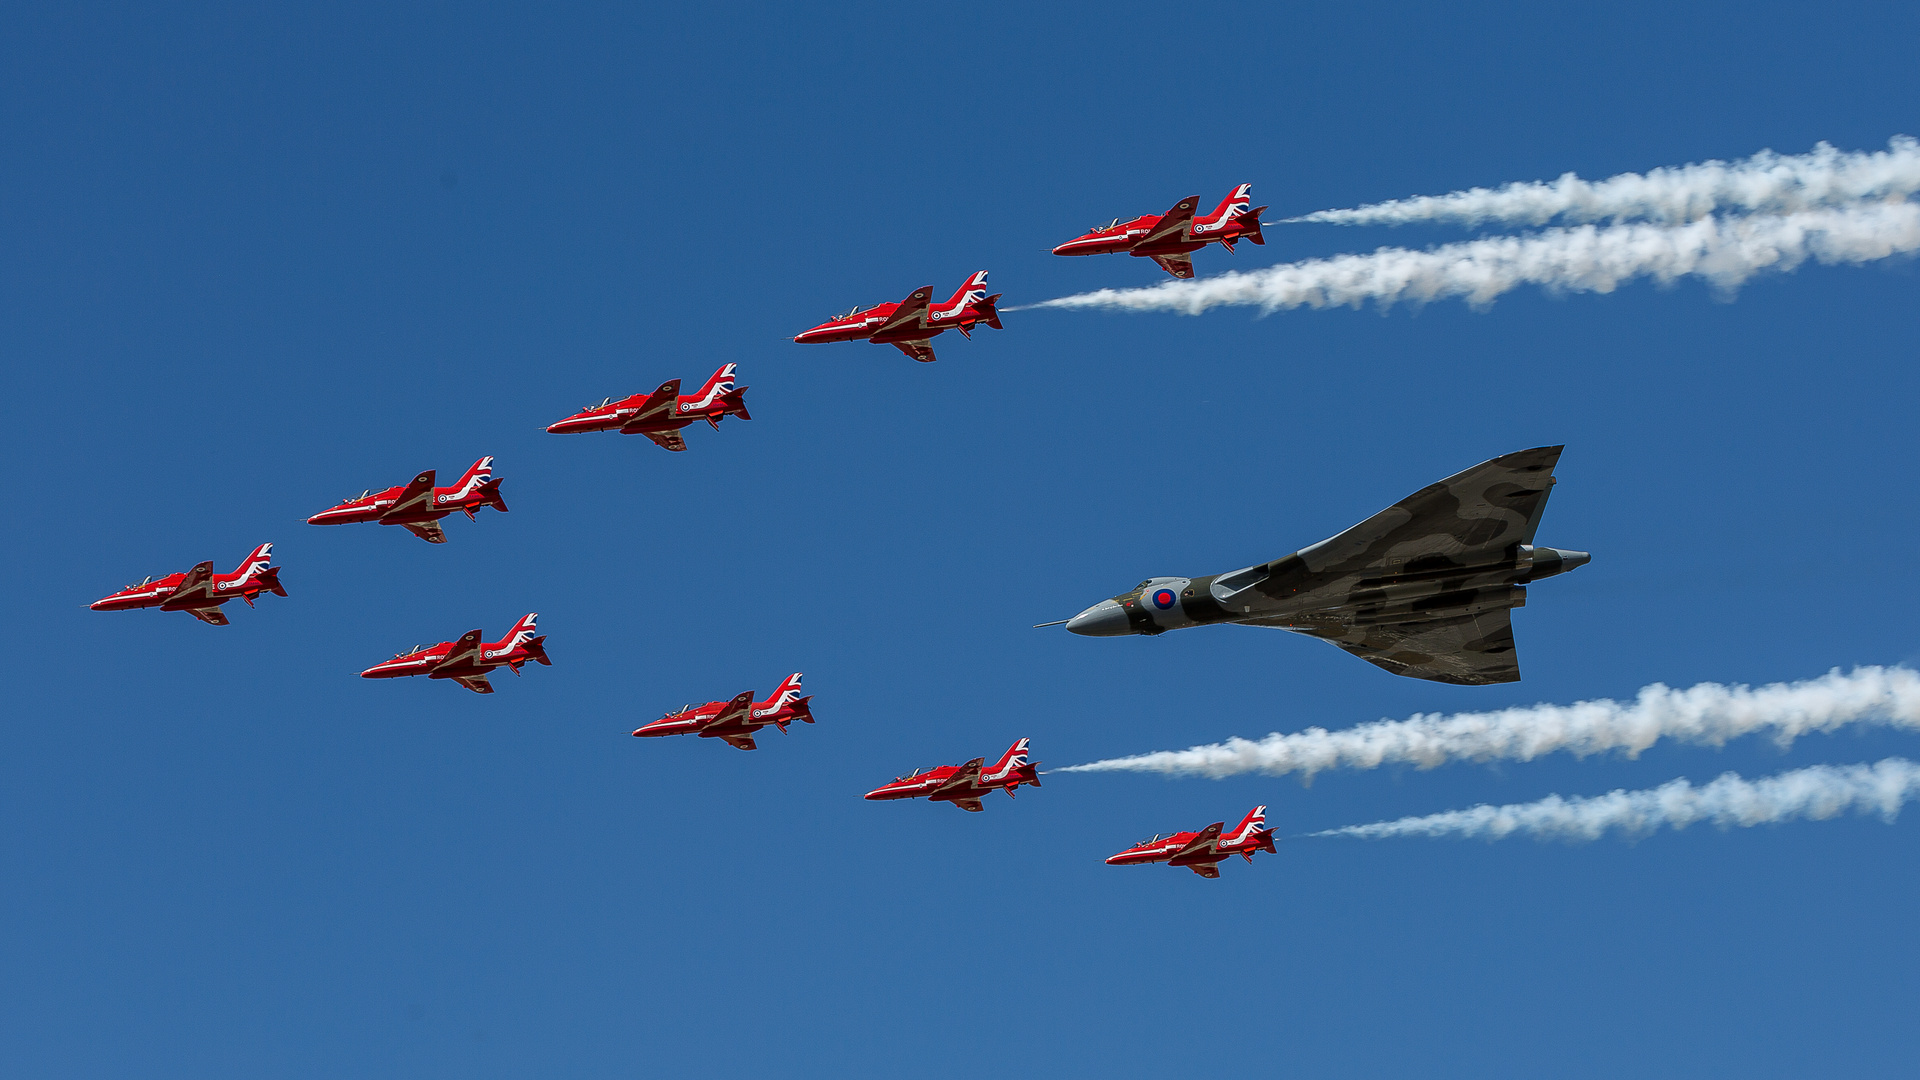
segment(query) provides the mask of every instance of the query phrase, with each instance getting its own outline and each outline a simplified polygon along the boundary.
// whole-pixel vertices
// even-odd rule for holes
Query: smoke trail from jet
[[[1348,254],[1132,289],[1104,289],[1004,310],[1101,308],[1134,311],[1167,311],[1195,315],[1217,306],[1253,306],[1265,313],[1292,308],[1360,307],[1370,301],[1385,309],[1401,302],[1419,304],[1457,297],[1480,309],[1511,289],[1530,284],[1556,292],[1611,292],[1627,281],[1645,277],[1666,285],[1684,277],[1700,277],[1728,295],[1760,272],[1790,272],[1809,259],[1825,264],[1860,264],[1920,250],[1920,204],[1889,202],[1784,214],[1726,218],[1713,215],[1684,225],[1636,224],[1556,228],[1519,236],[1483,238],[1421,250],[1385,247],[1368,254]]]
[[[1751,781],[1729,772],[1700,787],[1680,778],[1653,789],[1631,791],[1620,789],[1598,797],[1549,797],[1532,803],[1476,806],[1468,809],[1333,829],[1309,835],[1374,839],[1411,836],[1451,836],[1501,839],[1520,832],[1544,839],[1591,841],[1609,832],[1640,836],[1666,826],[1677,830],[1705,820],[1721,827],[1747,827],[1796,819],[1826,820],[1846,812],[1877,813],[1890,824],[1906,802],[1920,796],[1920,764],[1896,756],[1869,765],[1813,766]]]
[[[1348,209],[1330,209],[1288,219],[1284,223],[1328,223],[1346,225],[1458,224],[1472,226],[1488,223],[1534,226],[1550,223],[1649,221],[1666,224],[1688,223],[1715,214],[1785,214],[1826,207],[1841,207],[1872,200],[1899,199],[1920,190],[1920,140],[1896,135],[1886,151],[1842,153],[1823,141],[1807,154],[1779,155],[1767,150],[1733,163],[1714,160],[1587,182],[1569,171],[1554,182],[1525,182],[1389,201]]]
[[[1131,771],[1216,778],[1248,773],[1311,776],[1330,769],[1370,769],[1394,763],[1429,769],[1452,761],[1528,761],[1548,753],[1568,752],[1581,757],[1613,751],[1632,758],[1662,739],[1715,747],[1747,734],[1768,734],[1783,747],[1805,734],[1831,732],[1852,724],[1875,724],[1920,731],[1920,673],[1905,667],[1867,666],[1801,681],[1752,687],[1704,683],[1679,691],[1658,683],[1645,687],[1631,702],[1606,699],[1563,705],[1543,704],[1485,712],[1415,715],[1405,720],[1382,720],[1337,731],[1317,727],[1253,740],[1234,737],[1225,742],[1104,760],[1052,770],[1059,772]]]

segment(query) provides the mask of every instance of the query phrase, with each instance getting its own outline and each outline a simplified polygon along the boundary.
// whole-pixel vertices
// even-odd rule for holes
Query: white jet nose
[[[1067,621],[1066,628],[1069,632],[1087,636],[1117,636],[1131,633],[1131,628],[1126,611],[1114,600],[1105,600],[1089,608]]]

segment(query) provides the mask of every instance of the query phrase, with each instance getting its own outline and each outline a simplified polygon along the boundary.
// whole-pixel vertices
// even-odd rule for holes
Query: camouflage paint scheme
[[[1324,639],[1394,674],[1448,683],[1474,685],[1519,681],[1520,675],[1509,613],[1527,602],[1524,584],[1586,564],[1588,553],[1532,546],[1554,479],[1552,473],[1563,447],[1551,445],[1496,457],[1423,489],[1333,537],[1274,561],[1229,573],[1196,578],[1154,578],[1067,621],[1069,631],[1096,636],[1154,634],[1187,626],[1226,623],[1279,628]]]

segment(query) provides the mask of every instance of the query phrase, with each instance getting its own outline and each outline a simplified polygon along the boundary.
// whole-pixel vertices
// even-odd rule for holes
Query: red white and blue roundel
[[[1170,610],[1175,605],[1177,598],[1175,592],[1168,588],[1162,587],[1152,592],[1150,599],[1155,608],[1163,611]]]

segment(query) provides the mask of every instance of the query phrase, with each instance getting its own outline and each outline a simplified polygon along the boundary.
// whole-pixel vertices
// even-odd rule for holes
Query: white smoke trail
[[[1886,151],[1844,153],[1823,142],[1805,155],[1779,155],[1767,150],[1733,163],[1716,160],[1586,181],[1569,172],[1552,182],[1515,182],[1493,189],[1481,188],[1311,213],[1285,221],[1358,225],[1431,223],[1544,225],[1551,221],[1582,222],[1645,220],[1670,224],[1691,222],[1716,213],[1782,214],[1906,196],[1920,190],[1920,143],[1908,136],[1895,136]]]
[[[1049,771],[1066,772],[1133,771],[1218,778],[1247,773],[1312,775],[1333,768],[1369,769],[1388,764],[1410,764],[1423,769],[1454,761],[1528,760],[1557,751],[1582,757],[1611,751],[1635,756],[1663,738],[1715,747],[1748,734],[1769,734],[1783,747],[1802,735],[1865,722],[1920,731],[1920,673],[1904,667],[1867,666],[1801,681],[1753,687],[1704,683],[1679,691],[1658,683],[1645,687],[1630,703],[1606,699],[1563,705],[1544,704],[1479,713],[1417,714],[1407,720],[1382,720],[1337,731],[1316,727],[1253,741],[1236,737],[1225,742],[1100,761]]]
[[[1518,286],[1535,284],[1556,292],[1610,292],[1626,281],[1647,276],[1665,285],[1685,276],[1700,277],[1727,293],[1761,272],[1788,272],[1810,259],[1825,264],[1860,264],[1920,250],[1920,204],[1889,202],[1777,215],[1725,218],[1712,216],[1684,225],[1638,224],[1557,228],[1520,236],[1484,238],[1421,250],[1384,247],[1369,254],[1342,255],[1141,288],[1107,289],[1049,300],[1020,308],[1101,308],[1198,314],[1218,305],[1256,306],[1264,312],[1302,307],[1361,306],[1372,300],[1382,307],[1458,297],[1479,308]]]
[[[1815,766],[1750,781],[1730,771],[1700,788],[1681,778],[1650,790],[1616,790],[1602,796],[1564,798],[1556,794],[1530,804],[1482,805],[1468,809],[1322,831],[1313,836],[1376,838],[1411,836],[1455,836],[1500,839],[1516,833],[1574,841],[1595,839],[1610,831],[1643,835],[1664,826],[1679,829],[1703,820],[1724,827],[1747,827],[1799,818],[1824,820],[1848,811],[1876,812],[1890,824],[1906,802],[1920,795],[1920,764],[1901,758],[1889,758],[1870,765]]]

